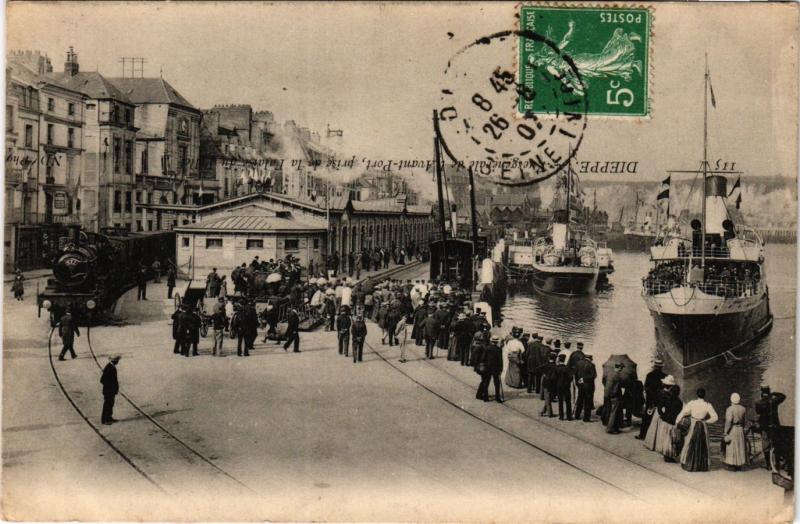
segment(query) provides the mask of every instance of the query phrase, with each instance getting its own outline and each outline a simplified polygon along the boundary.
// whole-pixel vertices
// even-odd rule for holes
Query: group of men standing
[[[338,340],[338,351],[340,355],[349,356],[349,349],[352,348],[352,353],[353,363],[363,362],[363,348],[367,333],[367,327],[365,322],[363,313],[359,312],[352,318],[349,305],[342,305],[336,321],[336,328]]]

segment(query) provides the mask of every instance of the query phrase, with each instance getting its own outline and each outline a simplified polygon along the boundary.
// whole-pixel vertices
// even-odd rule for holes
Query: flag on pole
[[[669,197],[670,192],[669,188],[667,188],[659,193],[657,197],[657,200],[668,199]]]
[[[736,200],[736,209],[739,211],[742,200],[741,196],[741,192],[740,192]]]
[[[708,78],[709,82],[709,87],[710,93],[711,103],[714,108],[716,108],[716,102],[712,84],[711,81],[710,74]]]
[[[662,184],[665,185],[669,186],[671,183],[671,176],[670,174],[667,178],[662,181]]]
[[[728,197],[732,196],[732,194],[737,190],[735,189],[740,189],[740,177],[737,177],[737,179],[733,186],[732,187],[731,191],[729,193]]]

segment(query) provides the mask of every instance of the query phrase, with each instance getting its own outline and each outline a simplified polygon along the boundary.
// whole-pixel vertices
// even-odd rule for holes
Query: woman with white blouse
[[[697,392],[697,398],[685,404],[683,408],[676,418],[678,422],[686,416],[691,416],[689,428],[680,456],[680,461],[684,470],[692,472],[699,471],[710,471],[710,457],[707,424],[716,422],[719,417],[711,404],[705,401],[705,390],[701,387]]]

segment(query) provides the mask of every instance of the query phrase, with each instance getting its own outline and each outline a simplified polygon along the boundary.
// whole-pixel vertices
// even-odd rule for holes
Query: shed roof
[[[263,233],[298,232],[317,232],[324,233],[326,229],[325,224],[321,221],[308,218],[282,218],[274,216],[243,216],[235,215],[212,219],[175,228],[179,232],[200,232]]]

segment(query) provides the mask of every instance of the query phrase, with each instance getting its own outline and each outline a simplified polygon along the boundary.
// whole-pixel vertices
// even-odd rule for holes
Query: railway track
[[[459,404],[416,378],[410,373],[375,349],[370,343],[364,344],[385,363],[429,393],[435,396],[453,408],[491,428],[527,446],[618,491],[639,501],[649,502],[648,500],[612,479],[589,471],[584,467],[556,452],[546,449],[527,438],[481,415],[474,410]],[[544,423],[504,401],[499,407],[527,420],[549,431],[556,431],[589,447],[595,456],[599,453],[616,461],[621,461],[628,466],[648,475],[653,475],[663,482],[678,486],[682,489],[710,498],[712,494],[703,491],[694,486],[677,480],[645,466],[624,456],[609,450],[601,448],[589,441],[566,431]],[[466,382],[461,378],[426,359],[422,359],[427,367],[447,376],[452,380],[460,384],[470,391],[474,391],[476,384]]]
[[[159,437],[170,441],[178,450],[176,460],[183,459],[184,463],[192,469],[197,465],[196,460],[216,474],[221,476],[252,495],[258,494],[255,490],[221,467],[208,457],[171,431],[143,409],[121,390],[119,394],[148,424],[147,434],[152,441],[158,441]],[[84,411],[65,385],[53,360],[52,338],[55,328],[52,328],[48,340],[48,353],[51,370],[58,385],[63,395],[73,408],[84,421],[115,453],[139,475],[163,494],[172,494],[173,489],[168,489],[164,486],[169,483],[155,479],[155,474],[146,472],[147,467],[137,462],[132,453],[124,451],[122,444],[114,442]],[[99,370],[103,368],[92,346],[91,339],[91,329],[87,327],[86,334],[87,344],[90,356]],[[169,462],[166,466],[169,470],[176,465]],[[164,463],[162,459],[155,461]]]

